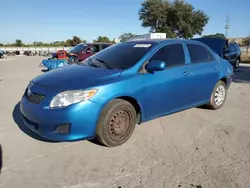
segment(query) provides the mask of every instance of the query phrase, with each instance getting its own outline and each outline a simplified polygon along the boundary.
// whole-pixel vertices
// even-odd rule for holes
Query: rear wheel
[[[136,112],[132,104],[124,100],[119,99],[115,99],[106,105],[101,113],[101,114],[98,121],[96,131],[96,136],[98,140],[99,141],[103,144],[109,147],[119,146],[120,145],[126,142],[131,136],[134,130],[136,123]]]
[[[234,67],[237,68],[239,68],[240,64],[240,59],[237,59],[237,60]]]
[[[216,85],[211,95],[210,99],[210,103],[207,105],[211,108],[215,110],[216,110],[222,107],[224,104],[226,100],[227,94],[227,89],[226,85],[223,81],[219,81]]]

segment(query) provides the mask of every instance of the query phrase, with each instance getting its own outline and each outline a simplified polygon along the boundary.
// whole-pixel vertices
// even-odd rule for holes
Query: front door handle
[[[218,71],[218,67],[214,67],[214,70],[217,71]]]

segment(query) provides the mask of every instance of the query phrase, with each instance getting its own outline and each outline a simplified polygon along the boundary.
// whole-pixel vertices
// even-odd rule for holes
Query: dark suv
[[[236,68],[238,68],[240,64],[241,58],[241,51],[239,45],[236,43],[229,43],[229,47],[225,54],[225,59],[226,59]]]
[[[197,39],[193,39],[201,42],[205,44],[215,51],[215,52],[223,58],[227,60],[231,63],[234,68],[238,68],[240,63],[241,50],[240,49],[237,43],[229,43],[227,39],[219,38],[195,38]]]
[[[96,53],[112,45],[113,44],[107,43],[90,43],[86,44],[82,43],[75,46],[67,51],[70,54],[75,54],[77,56],[79,61],[82,61]]]

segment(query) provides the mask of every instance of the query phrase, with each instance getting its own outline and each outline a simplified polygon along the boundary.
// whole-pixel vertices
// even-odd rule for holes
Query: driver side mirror
[[[89,48],[87,51],[86,49],[86,54],[91,54],[92,52]]]
[[[166,69],[166,62],[159,60],[154,60],[150,61],[146,66],[146,69],[148,72],[161,71]]]

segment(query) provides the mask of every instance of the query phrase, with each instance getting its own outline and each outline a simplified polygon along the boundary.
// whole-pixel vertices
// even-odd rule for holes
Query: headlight
[[[74,90],[72,91],[67,91],[57,94],[52,100],[50,104],[50,108],[65,107],[70,105],[76,103],[86,100],[90,99],[92,97],[96,94],[97,90],[85,90],[87,91],[81,90]]]

